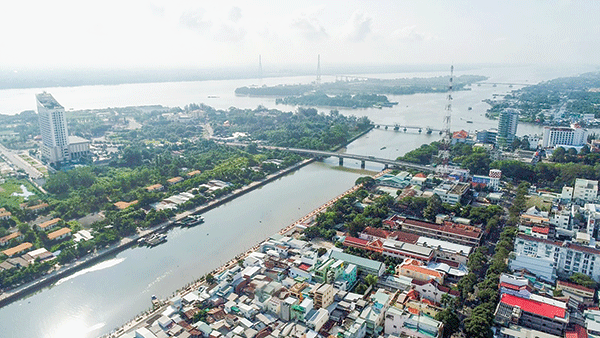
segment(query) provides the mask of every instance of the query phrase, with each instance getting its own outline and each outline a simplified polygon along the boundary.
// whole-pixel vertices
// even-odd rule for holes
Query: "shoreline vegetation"
[[[442,93],[448,90],[449,75],[430,78],[376,79],[372,78],[349,77],[351,80],[320,83],[251,87],[240,87],[235,89],[235,94],[239,96],[259,96],[277,97],[276,104],[328,107],[359,108],[373,108],[392,107],[398,103],[389,101],[387,95],[408,95],[420,93]],[[488,79],[484,76],[468,75],[454,77],[453,90],[470,90],[469,86],[474,83]]]
[[[269,236],[252,247],[235,256],[234,258],[210,271],[208,273],[178,289],[166,298],[168,299],[178,295],[183,297],[190,292],[200,287],[205,281],[205,275],[216,275],[232,267],[251,253],[257,250],[263,242],[269,239]],[[278,231],[276,234],[284,235],[295,229],[297,225],[301,225],[316,219],[317,215],[324,212],[337,201],[346,196],[355,192],[364,186],[364,183],[359,183],[318,207],[309,213]],[[164,310],[164,301],[159,301],[160,306],[156,306],[135,316],[133,319],[111,332],[102,336],[110,338],[117,337],[121,334],[129,331],[161,311]],[[389,168],[374,175],[374,179],[391,171]],[[314,158],[304,165],[314,162]]]
[[[74,219],[93,213],[103,212],[105,218],[93,223],[89,229],[94,235],[93,239],[76,243],[69,239],[48,242],[44,232],[23,222],[33,219],[15,208],[11,208],[19,216],[14,225],[26,238],[10,241],[13,247],[26,239],[33,243],[35,248],[47,247],[50,252],[61,251],[56,260],[64,269],[57,270],[54,262],[37,262],[25,269],[14,268],[0,272],[0,286],[6,293],[0,295],[0,307],[5,305],[102,259],[132,246],[138,239],[151,234],[190,214],[204,212],[312,162],[297,155],[279,151],[259,151],[251,144],[244,149],[237,149],[218,144],[213,141],[200,139],[182,142],[172,136],[186,137],[186,129],[198,127],[188,123],[182,123],[161,119],[162,112],[146,114],[142,129],[118,133],[119,142],[127,144],[105,167],[81,167],[53,174],[46,182],[47,195],[35,196],[36,201],[47,202],[51,216],[62,218],[62,224],[71,227],[73,232],[82,228]],[[203,108],[207,120],[194,122],[201,125],[209,120],[217,137],[227,137],[236,132],[248,133],[244,139],[284,146],[290,143],[304,143],[305,148],[337,150],[370,131],[373,127],[368,119],[342,116],[335,112],[326,115],[314,109],[299,109],[297,113],[286,113],[275,110],[240,110],[218,111],[206,106],[188,105],[185,110]],[[170,210],[154,210],[151,205],[169,196],[186,191],[191,192],[196,196],[178,208],[179,216]],[[201,186],[211,180],[221,180],[228,183],[227,187],[210,193]],[[162,191],[149,191],[146,186],[157,182],[167,188]],[[168,179],[179,175],[189,177],[178,183],[168,184]],[[125,201],[129,206],[121,210],[115,207],[116,201]],[[283,126],[274,124],[274,118],[285,122]],[[198,173],[192,176],[186,174],[193,171]]]

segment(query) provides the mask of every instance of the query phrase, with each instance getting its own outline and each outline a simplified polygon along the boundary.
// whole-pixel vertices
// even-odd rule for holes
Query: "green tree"
[[[374,275],[370,274],[365,277],[365,282],[366,282],[368,286],[374,286],[376,285],[378,281],[378,277]]]
[[[215,278],[211,273],[210,273],[206,275],[205,279],[207,283],[212,284],[214,282]]]
[[[460,329],[460,320],[454,310],[447,308],[440,312],[435,315],[435,319],[442,322],[444,325],[444,337],[449,338]]]
[[[581,273],[574,273],[573,275],[568,278],[572,282],[582,286],[594,289],[597,287],[597,283],[589,276],[585,274]]]
[[[428,201],[427,206],[423,212],[423,216],[428,220],[431,221],[435,221],[436,215],[437,215],[443,210],[442,206],[442,202],[440,198],[437,194],[435,194],[430,197]]]

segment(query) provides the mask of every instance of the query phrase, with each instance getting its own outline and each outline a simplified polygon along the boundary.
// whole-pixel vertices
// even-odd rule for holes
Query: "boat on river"
[[[183,227],[190,227],[195,226],[204,222],[204,218],[200,215],[190,215],[183,219],[178,222],[179,225]]]
[[[155,233],[141,239],[140,240],[140,244],[145,245],[152,247],[158,245],[167,241],[167,234]]]

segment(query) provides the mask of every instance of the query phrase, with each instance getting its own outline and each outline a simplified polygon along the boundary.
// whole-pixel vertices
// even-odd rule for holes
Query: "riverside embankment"
[[[232,200],[276,180],[297,170],[315,161],[315,159],[305,159],[305,160],[270,175],[259,181],[253,182],[196,208],[178,214],[169,220],[150,229],[146,229],[139,232],[135,235],[124,238],[117,244],[112,245],[105,249],[100,250],[77,261],[63,266],[58,269],[31,282],[1,294],[0,295],[0,307],[5,306],[15,301],[42,289],[81,270],[89,267],[99,262],[115,255],[133,246],[142,238],[157,232],[164,231],[174,226],[176,222],[192,214],[203,214]],[[367,130],[357,135],[347,142],[349,143],[366,134],[372,129],[372,127]],[[334,150],[338,150],[346,145],[341,145]]]

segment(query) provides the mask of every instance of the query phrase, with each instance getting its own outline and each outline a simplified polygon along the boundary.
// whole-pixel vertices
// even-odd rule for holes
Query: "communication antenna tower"
[[[442,151],[441,155],[443,164],[446,166],[449,160],[450,150],[450,146],[452,138],[451,129],[452,102],[453,82],[453,64],[450,69],[451,73],[450,74],[448,90],[447,97],[447,101],[445,109],[445,113],[443,121],[443,128]]]
[[[321,73],[320,58],[320,54],[318,54],[318,58],[317,73],[316,81],[317,85],[319,85],[321,81]]]

